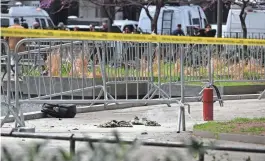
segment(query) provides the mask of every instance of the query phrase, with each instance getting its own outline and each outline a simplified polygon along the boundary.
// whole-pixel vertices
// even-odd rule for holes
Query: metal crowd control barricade
[[[106,66],[106,72],[107,76],[106,85],[113,86],[115,92],[114,95],[116,100],[121,95],[125,95],[124,96],[126,100],[135,95],[137,100],[142,96],[143,96],[142,100],[147,100],[146,103],[148,103],[148,100],[153,99],[155,95],[159,92],[159,97],[170,100],[170,97],[154,80],[154,77],[159,78],[161,76],[154,76],[154,72],[155,68],[154,65],[160,65],[160,63],[154,62],[154,56],[158,55],[156,50],[160,47],[155,45],[157,44],[147,43],[122,42],[123,51],[121,55],[117,55],[115,51],[115,46],[114,48],[109,46],[109,43],[106,44],[106,60],[104,60],[108,66]],[[133,91],[131,90],[136,89],[135,93],[129,95],[129,91]],[[119,91],[117,87],[118,84],[122,87]],[[123,94],[121,92],[125,87],[125,93]],[[166,104],[170,107],[170,101]],[[118,44],[113,45],[118,47]],[[147,93],[144,89],[147,88]],[[159,75],[160,70],[157,74]]]
[[[171,47],[175,47],[177,44],[161,44],[134,42],[122,42],[122,51],[120,55],[117,54],[120,46],[117,41],[89,41],[69,40],[47,39],[24,39],[19,42],[16,47],[16,51],[21,45],[26,46],[26,51],[16,53],[16,69],[20,68],[22,72],[16,72],[14,92],[15,92],[15,105],[19,110],[22,104],[42,104],[46,103],[57,104],[73,104],[82,105],[86,104],[91,105],[100,103],[106,105],[110,103],[158,103],[170,105],[173,102],[182,105],[180,101],[169,93],[171,89],[171,83],[173,84],[175,80],[171,79],[175,73],[173,69],[175,59],[171,59],[172,51]],[[167,46],[163,52],[159,49],[162,45]],[[167,61],[162,61],[164,57],[171,58]],[[182,121],[184,131],[186,123]],[[169,86],[162,87],[166,82]],[[179,72],[177,77],[182,78]],[[21,113],[21,121],[24,117]],[[45,41],[47,45],[40,45],[44,43]],[[45,60],[43,54],[47,55]],[[184,103],[184,96],[181,101]],[[182,89],[184,93],[184,84]]]
[[[28,95],[27,99],[24,99],[25,102],[35,102],[40,103],[47,102],[47,99],[52,99],[59,96],[59,100],[63,100],[63,96],[70,96],[72,100],[78,91],[77,97],[82,95],[82,99],[84,99],[84,91],[85,91],[93,87],[94,89],[103,87],[102,85],[96,86],[94,80],[96,76],[94,63],[98,57],[97,55],[99,51],[95,47],[92,42],[65,40],[51,39],[24,39],[17,44],[16,49],[18,49],[21,45],[28,46],[34,42],[35,44],[33,48],[27,48],[27,51],[17,53],[17,57],[19,57],[17,64],[22,70],[21,76],[23,79],[23,84],[19,84],[17,88],[22,93]],[[45,40],[49,46],[41,46]],[[92,84],[87,80],[90,76],[93,80]],[[92,65],[88,63],[92,60]],[[96,49],[96,56],[94,53]],[[89,67],[91,71],[88,70]],[[56,44],[58,45],[51,45]]]
[[[15,98],[12,92],[11,91],[11,58],[13,53],[10,53],[10,51],[8,43],[4,40],[1,39],[1,111],[2,113],[6,112],[5,116],[1,122],[1,127],[3,126],[6,121],[10,116],[10,114],[12,114],[16,122],[17,123],[21,126],[25,126],[24,122],[23,121],[19,116],[19,112],[16,106],[14,106],[14,102]]]
[[[222,50],[219,52],[213,53],[213,57],[214,71],[215,82],[265,82],[265,46],[259,45],[223,45]]]
[[[265,83],[265,46],[257,44],[255,45],[223,45],[219,53],[214,53],[212,57],[213,57],[213,74],[215,83],[220,82],[240,82],[259,83]],[[259,100],[264,95],[265,91],[264,90],[258,98]]]
[[[185,81],[186,83],[205,82],[207,86],[214,85],[218,83],[228,83],[228,82],[237,84],[244,83],[248,82],[249,84],[254,83],[265,83],[265,46],[257,44],[251,45],[209,45],[197,44],[195,45],[190,45],[190,48],[187,48],[188,51],[186,56],[184,59],[184,68]],[[265,92],[263,92],[259,98],[261,98]]]
[[[211,84],[218,82],[265,82],[264,57],[264,46],[258,45],[209,45],[197,42],[192,44],[143,42],[115,41],[66,40],[50,39],[24,39],[18,43],[16,49],[23,45],[29,48],[23,52],[16,52],[16,71],[21,67],[21,73],[16,72],[15,87],[15,107],[19,108],[23,104],[41,104],[45,103],[58,104],[87,104],[91,105],[100,103],[106,105],[110,103],[157,103],[170,105],[172,102],[180,105],[178,121],[179,131],[182,124],[182,130],[185,130],[185,106],[189,106],[185,101],[184,84],[207,82]],[[34,56],[34,68],[29,60]],[[176,85],[180,87],[180,93],[176,95],[177,90]],[[42,53],[45,53],[47,58],[44,61]],[[34,46],[29,47],[34,41]],[[20,119],[23,121],[23,114]]]

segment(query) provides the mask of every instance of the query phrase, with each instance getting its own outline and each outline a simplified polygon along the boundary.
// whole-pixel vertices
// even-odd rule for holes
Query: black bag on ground
[[[52,117],[61,118],[74,118],[76,114],[76,105],[64,104],[43,104],[41,112],[43,112],[43,113],[48,115]]]

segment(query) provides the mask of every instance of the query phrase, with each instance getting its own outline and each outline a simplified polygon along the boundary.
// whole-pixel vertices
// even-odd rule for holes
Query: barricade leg
[[[265,94],[265,89],[260,95],[258,98],[260,100]]]
[[[24,117],[21,107],[19,103],[19,74],[18,69],[19,69],[18,67],[19,63],[18,65],[19,58],[18,60],[18,55],[17,53],[13,53],[16,55],[14,55],[15,65],[15,106],[14,110],[15,112],[19,117],[19,119],[16,119],[15,124],[15,128],[24,127],[25,127]],[[21,121],[18,121],[19,120]]]
[[[152,99],[155,95],[157,91],[161,92],[161,94],[162,98],[166,99],[164,98],[170,99],[170,96],[163,90],[156,85],[152,83],[150,83],[151,88],[148,92],[143,98],[143,100],[149,98],[147,99]],[[170,103],[166,103],[168,107],[171,107]]]
[[[1,102],[1,106],[3,107],[4,106],[8,107],[8,112],[7,114],[1,123],[1,127],[3,126],[5,122],[9,117],[10,113],[14,116],[16,124],[17,125],[15,126],[16,128],[18,123],[20,126],[25,126],[24,121],[25,120],[21,120],[19,116],[20,115],[18,115],[16,110],[13,110],[16,108],[13,106],[9,106],[11,105],[6,104],[3,102]]]
[[[148,85],[150,88],[147,93],[143,98],[143,100],[146,99],[153,99],[157,92],[158,92],[160,96],[164,99],[166,99],[170,100],[170,96],[162,89],[161,90],[161,85],[156,85],[153,80],[153,73],[151,72],[151,82],[148,82]],[[154,58],[153,57],[153,54],[154,54],[154,57],[156,56],[158,59],[158,73],[159,77],[158,78],[160,83],[161,83],[160,78],[161,74],[160,63],[160,45],[159,43],[157,47],[155,47],[154,51],[152,49],[151,43],[150,45],[149,43],[148,52],[149,55],[147,59],[149,60],[148,68],[152,71],[153,67],[153,63],[152,62]],[[170,101],[167,103],[166,103],[168,107],[171,107],[170,102]],[[146,104],[147,106],[147,103]]]
[[[182,131],[186,131],[186,127],[185,116],[185,109],[184,105],[182,105],[179,107],[178,120],[178,132],[177,130],[178,134],[181,130],[182,127]]]
[[[100,63],[100,69],[102,74],[102,78],[103,84],[102,88],[98,96],[99,99],[103,93],[104,95],[104,99],[105,101],[104,106],[105,108],[108,104],[107,100],[110,98],[110,99],[114,100],[114,99],[107,91],[106,77],[105,66],[106,62],[105,64],[105,55],[106,53],[105,46],[103,43],[102,58],[101,57],[100,51],[98,46],[96,46],[97,51],[97,55]]]

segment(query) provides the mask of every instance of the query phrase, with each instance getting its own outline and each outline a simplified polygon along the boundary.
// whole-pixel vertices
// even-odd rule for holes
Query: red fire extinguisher
[[[212,121],[213,119],[213,102],[214,104],[213,97],[213,89],[211,88],[205,88],[203,92],[203,117],[204,121]]]

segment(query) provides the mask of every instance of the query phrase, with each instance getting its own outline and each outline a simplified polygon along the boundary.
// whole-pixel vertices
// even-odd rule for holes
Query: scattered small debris
[[[145,126],[162,126],[160,124],[155,121],[147,120],[146,119]]]
[[[149,133],[146,132],[142,132],[141,135],[147,135]]]
[[[78,128],[74,128],[73,130],[80,130]]]
[[[137,116],[134,118],[133,125],[138,125],[153,126],[162,126],[160,124],[155,121],[149,120],[146,118],[142,118],[142,121],[140,121],[140,120]]]
[[[22,141],[25,141],[25,139],[22,139]]]
[[[144,125],[144,123],[140,121],[140,120],[136,115],[133,121],[132,120],[132,125]]]
[[[55,126],[50,126],[52,128]]]
[[[60,117],[59,120],[62,120]]]
[[[107,122],[103,124],[98,125],[99,126],[98,127],[103,128],[107,128],[124,127],[133,127],[133,125],[137,125],[154,126],[161,126],[160,124],[155,121],[149,120],[146,118],[139,119],[139,117],[135,116],[135,118],[131,121],[122,121],[124,120],[120,121],[114,120]],[[94,125],[94,126],[98,126],[96,125]]]
[[[122,121],[112,120],[112,121],[102,124],[101,124],[97,127],[104,128],[108,128],[123,127],[133,127],[131,123],[128,121]]]

